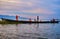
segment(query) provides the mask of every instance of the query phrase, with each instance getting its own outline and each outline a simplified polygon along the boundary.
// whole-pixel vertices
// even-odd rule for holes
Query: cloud
[[[9,4],[14,5],[17,6],[15,5],[26,6],[32,6],[32,2],[27,1],[29,2],[27,2],[19,0],[2,0],[1,1],[3,4],[3,6],[6,2],[6,4],[10,3],[8,4],[11,5]]]
[[[13,0],[0,0],[1,2],[5,2],[16,3],[18,2],[19,4],[19,1]]]
[[[41,14],[51,14],[55,13],[46,9],[40,8],[35,9],[37,8],[30,10],[23,10],[23,12],[28,12],[33,13],[36,14],[34,13]]]
[[[37,16],[38,15],[41,16],[42,18],[46,16],[47,17],[47,16],[51,16],[53,14],[53,15],[57,14],[57,12],[59,12],[59,10],[58,9],[60,8],[59,0],[0,0],[0,14],[6,14],[9,15],[10,14],[10,15],[15,15],[18,14],[19,15],[20,14],[22,16],[30,17],[30,16]],[[58,8],[58,9],[57,9]],[[57,11],[58,10],[58,11]]]
[[[26,0],[25,2],[24,0],[2,0],[3,4],[2,4],[2,8],[6,8],[6,9],[8,8],[9,11],[9,8],[12,8],[11,10],[23,10],[24,11],[24,10],[27,11],[26,9],[30,9],[31,8],[31,10],[28,10],[28,11],[31,11],[31,12],[33,13],[34,11],[36,11],[37,13],[39,12],[39,9],[35,10],[35,8],[44,8],[44,7],[40,7],[39,4],[42,6],[42,5],[45,5],[45,6],[48,5],[49,3],[48,4],[43,4],[48,1],[47,0],[45,0],[45,2],[41,0],[39,1],[39,0]],[[43,12],[45,12],[45,9],[43,10]],[[40,10],[41,13],[42,11],[41,11],[42,9]],[[38,5],[37,5],[38,4]],[[4,6],[5,6],[5,7]],[[46,7],[45,8],[46,8]],[[33,11],[33,12],[32,12]]]

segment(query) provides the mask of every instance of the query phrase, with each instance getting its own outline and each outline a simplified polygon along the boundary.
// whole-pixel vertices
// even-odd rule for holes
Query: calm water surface
[[[42,38],[53,39],[60,39],[60,23],[58,24],[3,24],[5,25],[0,24],[0,39],[37,39],[41,38],[42,39]]]

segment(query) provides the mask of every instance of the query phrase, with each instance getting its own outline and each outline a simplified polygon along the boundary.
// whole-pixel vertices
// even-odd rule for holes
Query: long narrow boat
[[[15,22],[20,23],[59,23],[59,21],[19,21],[8,19],[2,18],[2,20],[10,22],[14,22],[15,24]]]

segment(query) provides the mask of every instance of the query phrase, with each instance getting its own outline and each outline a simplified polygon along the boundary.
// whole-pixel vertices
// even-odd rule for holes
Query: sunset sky
[[[0,15],[9,15],[13,16],[18,15],[23,17],[34,18],[37,16],[40,16],[40,19],[47,19],[52,18],[50,19],[54,18],[58,18],[59,20],[60,16],[60,0],[0,0]]]

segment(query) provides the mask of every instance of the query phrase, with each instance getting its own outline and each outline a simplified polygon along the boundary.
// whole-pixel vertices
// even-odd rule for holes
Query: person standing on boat
[[[18,21],[18,15],[16,15],[16,21]]]
[[[31,22],[31,18],[30,17],[29,22]]]
[[[39,21],[39,16],[37,16],[37,21]]]
[[[54,22],[57,20],[53,19],[50,21]]]

